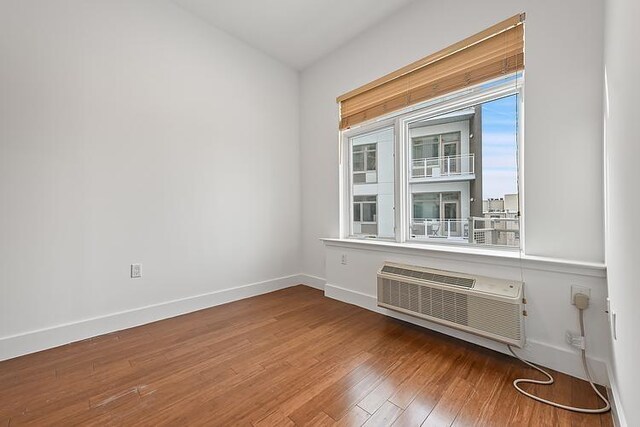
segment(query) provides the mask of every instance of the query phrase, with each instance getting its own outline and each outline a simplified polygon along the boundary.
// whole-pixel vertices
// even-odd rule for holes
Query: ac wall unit
[[[525,313],[524,282],[505,280],[432,269],[415,266],[386,262],[378,273],[378,305],[382,307],[428,320],[508,344],[520,347],[524,346],[524,318]]]

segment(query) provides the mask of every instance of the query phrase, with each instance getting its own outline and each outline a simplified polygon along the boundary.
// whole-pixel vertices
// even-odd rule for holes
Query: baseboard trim
[[[621,403],[619,393],[611,365],[607,363],[607,371],[609,379],[610,387],[607,388],[609,400],[610,400],[612,417],[615,427],[624,427],[628,426]]]
[[[348,303],[414,324],[500,352],[509,354],[506,346],[500,343],[468,333],[377,306],[377,297],[327,283],[325,287],[325,296]],[[534,340],[528,340],[525,348],[519,350],[519,354],[524,358],[532,362],[578,378],[585,379],[579,353],[574,353],[569,349],[565,349]],[[595,381],[600,384],[608,385],[609,381],[606,362],[598,359],[588,358],[589,366]]]
[[[300,284],[318,287],[318,278],[301,274],[297,274],[198,295],[92,318],[0,338],[0,361],[5,360],[102,335],[165,319],[238,300],[271,292]]]
[[[325,290],[326,279],[320,277],[307,274],[300,274],[300,283],[320,290]]]

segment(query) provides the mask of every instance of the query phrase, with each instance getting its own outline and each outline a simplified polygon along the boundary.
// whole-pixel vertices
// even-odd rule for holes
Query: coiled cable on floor
[[[611,407],[609,402],[605,396],[600,392],[594,384],[587,365],[586,353],[584,346],[581,350],[581,354],[584,371],[590,385],[601,400],[605,403],[605,407],[594,409],[574,407],[547,400],[532,394],[522,389],[519,385],[521,383],[529,383],[534,384],[549,385],[554,383],[553,377],[547,372],[541,368],[525,360],[516,354],[511,346],[507,346],[512,355],[527,365],[548,377],[548,380],[525,379],[517,379],[512,382],[517,391],[532,399],[555,407],[575,412],[591,414],[598,414],[608,412]],[[584,309],[578,307],[579,313],[579,319],[581,336],[585,338],[583,313]]]

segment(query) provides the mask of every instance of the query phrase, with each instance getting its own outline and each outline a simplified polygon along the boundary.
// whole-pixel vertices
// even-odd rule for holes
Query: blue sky
[[[517,117],[517,104],[516,95],[485,103],[482,107],[482,116],[483,128],[482,132],[483,184],[483,198],[499,198],[508,194],[517,192],[517,147],[516,143]]]

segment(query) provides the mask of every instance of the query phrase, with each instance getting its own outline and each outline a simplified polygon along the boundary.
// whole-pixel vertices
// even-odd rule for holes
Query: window
[[[377,196],[354,196],[353,209],[353,231],[355,235],[377,235],[378,231],[377,222]]]
[[[350,155],[350,184],[349,193],[351,210],[350,215],[350,235],[361,237],[372,237],[393,238],[395,234],[394,225],[395,221],[394,214],[394,128],[384,127],[379,129],[369,129],[365,132],[348,139],[348,148]]]
[[[517,74],[397,112],[376,121],[366,122],[357,128],[343,131],[343,148],[349,161],[345,169],[347,206],[352,208],[343,216],[350,224],[349,236],[388,239],[400,242],[407,241],[505,247],[520,247],[519,154],[522,74]]]
[[[352,149],[353,151],[353,182],[358,184],[376,182],[377,178],[376,170],[377,168],[376,144],[363,144],[361,145],[353,145]]]
[[[516,247],[520,245],[519,145],[521,141],[522,107],[522,88],[525,65],[525,13],[519,13],[439,51],[348,92],[338,96],[341,138],[342,201],[341,236],[393,239],[398,242],[413,241]]]
[[[424,178],[436,176],[455,174],[461,170],[461,159],[458,155],[460,147],[460,132],[453,132],[444,134],[425,136],[416,136],[412,138],[412,178]]]
[[[468,229],[469,225],[467,220],[461,219],[460,214],[460,192],[449,192],[445,193],[418,193],[412,194],[412,209],[413,215],[411,219],[411,230],[412,238],[447,238],[468,236]]]

